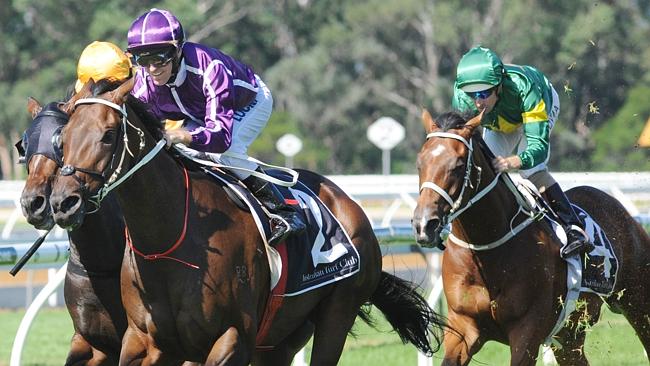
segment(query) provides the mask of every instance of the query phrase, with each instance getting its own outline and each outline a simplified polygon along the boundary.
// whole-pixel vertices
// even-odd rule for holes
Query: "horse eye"
[[[116,131],[112,129],[111,130],[107,130],[104,134],[101,140],[102,143],[107,144],[111,144],[115,142]]]

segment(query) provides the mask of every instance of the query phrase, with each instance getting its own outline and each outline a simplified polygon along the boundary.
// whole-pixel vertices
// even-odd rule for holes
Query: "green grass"
[[[63,365],[66,357],[73,331],[72,322],[66,309],[61,308],[45,308],[39,312],[29,332],[21,359],[21,366]],[[10,355],[15,335],[25,311],[10,311],[2,310],[0,314],[0,366],[9,365]]]
[[[644,355],[642,346],[631,328],[622,316],[613,314],[604,309],[601,321],[591,329],[587,339],[586,352],[593,366],[626,365],[648,365],[648,360]],[[379,324],[380,331],[373,330],[359,321],[355,327],[357,338],[349,337],[339,365],[346,366],[373,365],[379,366],[404,365],[416,365],[417,355],[415,348],[411,346],[404,346],[396,335],[389,331],[389,326],[381,320]],[[47,366],[61,365],[66,357],[72,332],[72,324],[65,309],[44,309],[39,314],[30,331],[22,358],[22,366]],[[8,365],[14,336],[25,311],[0,311],[0,366]],[[509,352],[506,346],[492,342],[486,345],[474,359],[471,365],[503,365],[509,363]],[[439,364],[442,356],[442,350],[434,355],[433,365]],[[540,360],[537,365],[543,365]],[[383,319],[380,315],[377,320]]]

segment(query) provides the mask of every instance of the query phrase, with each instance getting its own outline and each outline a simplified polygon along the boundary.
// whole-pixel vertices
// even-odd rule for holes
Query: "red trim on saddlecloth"
[[[291,199],[285,198],[285,203],[289,205],[299,205],[299,204],[298,200],[294,199]]]
[[[283,303],[285,291],[286,291],[288,266],[287,259],[287,250],[285,242],[282,242],[275,246],[275,248],[279,253],[282,261],[282,268],[279,281],[269,295],[266,307],[258,329],[256,340],[256,349],[261,351],[273,349],[273,346],[265,346],[263,343],[273,323],[276,314]]]

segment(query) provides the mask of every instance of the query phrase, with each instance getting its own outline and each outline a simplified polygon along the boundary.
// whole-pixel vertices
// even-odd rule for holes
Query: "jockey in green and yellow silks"
[[[550,134],[559,113],[560,107],[558,94],[544,74],[532,66],[504,65],[499,56],[490,49],[479,46],[471,49],[464,55],[458,64],[452,106],[458,112],[477,114],[480,110],[484,110],[484,116],[481,124],[484,128],[483,138],[496,157],[491,161],[496,172],[516,171],[534,183],[560,218],[567,234],[567,244],[561,249],[561,255],[565,258],[573,254],[587,252],[593,249],[579,219],[561,188],[548,171],[547,164],[550,154]]]

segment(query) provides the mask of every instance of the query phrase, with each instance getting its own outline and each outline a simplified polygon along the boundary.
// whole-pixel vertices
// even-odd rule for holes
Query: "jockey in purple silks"
[[[292,207],[286,203],[282,195],[274,185],[258,177],[253,171],[263,172],[258,164],[247,156],[247,149],[267,123],[272,111],[273,98],[270,91],[261,79],[251,68],[217,49],[186,41],[182,25],[170,11],[152,9],[135,19],[128,32],[128,50],[135,64],[140,66],[135,75],[135,85],[131,94],[149,105],[152,113],[159,119],[184,120],[182,127],[166,131],[166,138],[170,143],[181,144],[192,150],[206,153],[212,160],[233,167],[232,171],[271,212],[281,217],[285,224],[274,229],[270,243],[277,243],[291,233],[296,233],[305,229],[304,222]]]

